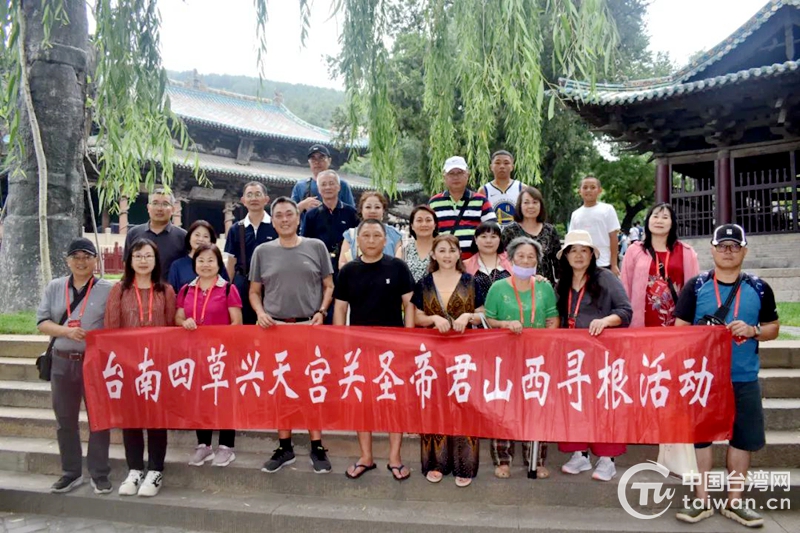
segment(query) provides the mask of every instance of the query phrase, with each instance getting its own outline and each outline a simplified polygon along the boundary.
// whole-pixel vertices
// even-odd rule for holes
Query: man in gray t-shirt
[[[322,324],[333,297],[333,270],[328,250],[321,240],[301,237],[297,234],[300,221],[300,213],[296,203],[287,197],[280,197],[272,203],[272,224],[278,235],[278,240],[259,245],[254,252],[251,263],[250,274],[249,300],[257,316],[257,324],[263,328],[283,324]],[[296,460],[291,439],[291,429],[279,429],[279,445],[270,460],[264,464],[262,471],[273,473]],[[311,445],[310,457],[316,473],[330,473],[331,465],[322,442],[321,430],[310,429]]]

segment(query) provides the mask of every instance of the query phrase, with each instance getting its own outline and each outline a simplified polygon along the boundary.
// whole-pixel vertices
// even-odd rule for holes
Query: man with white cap
[[[735,404],[735,419],[726,457],[729,485],[727,506],[720,509],[722,515],[748,527],[761,527],[765,521],[759,514],[742,502],[742,490],[733,487],[743,486],[750,466],[751,454],[765,446],[765,431],[761,391],[758,379],[760,365],[758,351],[759,342],[772,340],[778,337],[780,327],[774,293],[767,283],[753,275],[742,271],[742,263],[747,254],[747,243],[744,228],[735,224],[725,224],[716,228],[711,240],[714,269],[698,275],[685,283],[675,308],[676,326],[705,325],[725,325],[733,336],[731,364],[731,375]],[[702,483],[696,487],[695,499],[675,515],[680,521],[696,523],[714,514],[713,504],[707,501],[709,489]],[[713,465],[712,443],[696,443],[695,450],[699,473],[704,482]]]
[[[460,156],[453,156],[446,160],[443,169],[446,190],[430,198],[429,205],[437,215],[439,233],[450,233],[458,239],[463,259],[467,259],[474,254],[470,251],[475,231],[481,222],[497,219],[491,203],[483,194],[472,191],[468,188],[470,173],[465,159]]]

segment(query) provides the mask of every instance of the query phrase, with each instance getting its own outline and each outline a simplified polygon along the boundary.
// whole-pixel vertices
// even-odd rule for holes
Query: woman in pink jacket
[[[679,241],[677,235],[677,221],[672,207],[666,203],[661,203],[652,207],[647,214],[644,225],[644,238],[630,245],[624,257],[621,272],[621,281],[629,297],[633,310],[633,316],[629,327],[651,327],[672,326],[674,322],[674,311],[678,295],[686,281],[697,275],[699,271],[697,255],[693,248]]]

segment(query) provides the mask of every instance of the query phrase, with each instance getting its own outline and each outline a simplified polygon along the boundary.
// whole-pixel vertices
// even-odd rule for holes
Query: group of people
[[[742,227],[730,223],[717,228],[710,242],[715,269],[701,274],[695,250],[678,239],[675,213],[669,204],[656,204],[645,215],[641,238],[631,245],[618,268],[618,221],[614,207],[597,200],[603,189],[598,179],[588,175],[579,185],[583,205],[572,214],[569,231],[562,240],[548,218],[541,191],[512,179],[514,157],[504,150],[492,155],[493,180],[478,191],[468,189],[470,172],[463,157],[449,157],[443,167],[445,190],[412,210],[408,240],[385,222],[388,200],[378,191],[363,192],[356,207],[349,187],[330,167],[330,156],[325,146],[315,145],[307,153],[313,176],[297,184],[291,197],[280,197],[271,202],[263,182],[246,183],[240,200],[248,214],[228,230],[223,257],[212,225],[198,220],[186,231],[170,222],[174,197],[162,189],[149,195],[149,222],[131,229],[126,238],[124,275],[117,285],[94,277],[97,251],[91,241],[81,238],[71,242],[66,261],[72,274],[49,283],[37,314],[40,331],[53,337],[52,392],[64,475],[51,488],[64,493],[83,483],[78,415],[83,386],[82,365],[86,333],[92,329],[176,326],[192,331],[207,325],[254,324],[264,328],[297,324],[433,328],[443,334],[475,328],[504,328],[517,335],[525,328],[587,329],[591,335],[601,335],[606,328],[688,326],[718,312],[733,335],[732,378],[736,400],[736,420],[728,453],[728,468],[746,473],[751,453],[764,446],[764,428],[758,380],[758,342],[776,338],[779,326],[773,292],[764,281],[741,271],[748,245]],[[475,436],[421,435],[421,472],[433,484],[452,474],[458,487],[469,486],[478,473],[480,440]],[[129,474],[118,489],[121,495],[153,496],[161,489],[167,443],[167,429],[147,429],[148,462],[145,466],[143,429],[122,429]],[[593,469],[592,478],[607,482],[616,476],[615,458],[625,453],[626,443],[569,442],[557,446],[569,456],[560,471],[575,475]],[[218,446],[213,449],[211,430],[199,430],[189,464],[225,466],[234,460],[235,429],[220,429]],[[109,493],[108,430],[90,434],[87,464],[95,493]],[[495,477],[509,478],[517,444],[512,441],[490,440]],[[290,429],[279,429],[279,446],[261,470],[272,473],[296,461]],[[361,455],[344,473],[353,480],[376,468],[371,433],[358,432]],[[310,459],[317,474],[332,471],[320,428],[310,428]],[[402,433],[392,433],[387,468],[400,482],[412,474],[401,458]],[[544,443],[534,456],[522,442],[524,459],[541,479],[549,476]],[[752,509],[723,509],[742,524],[757,525],[761,519]],[[712,508],[684,509],[677,517],[694,523],[714,513]],[[711,469],[711,451],[707,444],[696,444],[700,472]],[[738,304],[728,310],[721,304],[735,291]]]

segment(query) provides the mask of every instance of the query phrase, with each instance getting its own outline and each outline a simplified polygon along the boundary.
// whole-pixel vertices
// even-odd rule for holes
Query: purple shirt
[[[183,309],[187,319],[194,318],[198,325],[230,325],[229,307],[242,308],[242,302],[238,291],[234,285],[230,284],[226,298],[226,287],[229,283],[219,277],[216,284],[209,291],[198,291],[197,278],[182,288],[179,292],[177,300],[177,307]],[[195,309],[195,296],[197,292],[197,296]],[[205,315],[203,316],[203,307],[205,307]]]

